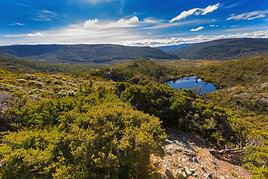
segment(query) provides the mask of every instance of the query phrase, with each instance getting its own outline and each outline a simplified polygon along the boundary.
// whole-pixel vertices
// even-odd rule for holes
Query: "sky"
[[[155,46],[176,45],[188,43],[194,43],[225,38],[239,38],[243,37],[256,38],[268,38],[268,0],[0,0],[0,45],[29,44],[113,44],[141,46]]]

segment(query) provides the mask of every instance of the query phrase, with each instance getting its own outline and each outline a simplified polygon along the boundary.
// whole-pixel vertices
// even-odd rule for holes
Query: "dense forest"
[[[99,66],[71,64],[48,64],[39,62],[23,61],[5,57],[1,57],[0,64],[0,119],[1,125],[0,164],[0,178],[153,178],[156,172],[150,162],[150,155],[161,155],[167,135],[166,130],[171,128],[175,130],[187,132],[201,137],[207,146],[217,149],[229,148],[242,150],[235,158],[236,162],[252,172],[253,178],[268,178],[268,98],[268,56],[256,56],[238,60],[222,61],[169,61],[159,62],[143,59],[139,59],[118,64]],[[206,96],[197,96],[190,90],[179,90],[173,89],[164,83],[167,79],[174,79],[189,75],[196,75],[217,85],[218,90]]]

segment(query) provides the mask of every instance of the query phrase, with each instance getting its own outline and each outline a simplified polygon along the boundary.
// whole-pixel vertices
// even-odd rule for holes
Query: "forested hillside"
[[[169,59],[176,58],[176,56],[167,53],[155,48],[147,47],[136,47],[116,45],[104,44],[98,45],[25,45],[3,46],[0,47],[0,55],[11,56],[21,58],[29,58],[41,61],[51,62],[80,63],[108,63],[114,60],[119,60],[134,59],[142,57],[144,58],[165,59]]]

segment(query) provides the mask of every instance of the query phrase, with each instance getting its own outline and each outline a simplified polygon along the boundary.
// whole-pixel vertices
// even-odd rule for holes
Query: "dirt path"
[[[164,147],[164,153],[163,157],[159,157],[153,156],[152,159],[153,166],[157,169],[158,173],[156,174],[154,178],[176,178],[181,179],[185,178],[212,179],[230,179],[239,178],[250,179],[250,173],[246,170],[239,166],[234,165],[230,163],[219,159],[210,154],[209,149],[202,145],[202,140],[192,135],[181,132],[168,131],[168,138]]]

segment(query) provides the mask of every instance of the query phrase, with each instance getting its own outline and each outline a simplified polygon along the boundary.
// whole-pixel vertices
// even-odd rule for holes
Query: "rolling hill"
[[[80,63],[98,63],[109,62],[114,60],[135,59],[140,57],[156,59],[171,59],[177,57],[166,52],[161,51],[160,49],[148,47],[134,47],[117,45],[103,44],[97,45],[22,45],[4,46],[0,47],[0,55],[10,56],[22,58],[27,58],[36,59],[48,62],[57,62]]]
[[[237,58],[260,54],[268,54],[268,39],[252,38],[237,38],[235,39],[225,39],[193,44],[186,44],[170,46],[166,46],[154,48],[150,47],[140,47],[105,44],[83,45],[24,45],[0,46],[0,56],[9,56],[26,59],[30,59],[48,62],[63,63],[108,63],[113,61],[137,59],[141,57],[145,58],[158,59],[207,59],[216,60]]]
[[[176,45],[164,46],[156,47],[159,49],[163,51],[171,54],[175,52],[177,50],[181,48],[186,47],[191,44],[179,44],[181,45]]]
[[[237,38],[235,39],[224,39],[206,42],[193,44],[190,44],[182,47],[180,46],[179,45],[177,49],[172,48],[172,51],[170,51],[170,48],[165,48],[169,50],[165,50],[162,46],[161,50],[171,53],[181,59],[225,59],[236,58],[253,55],[260,54],[267,54],[268,52],[268,39],[262,38],[264,39],[258,38]]]

